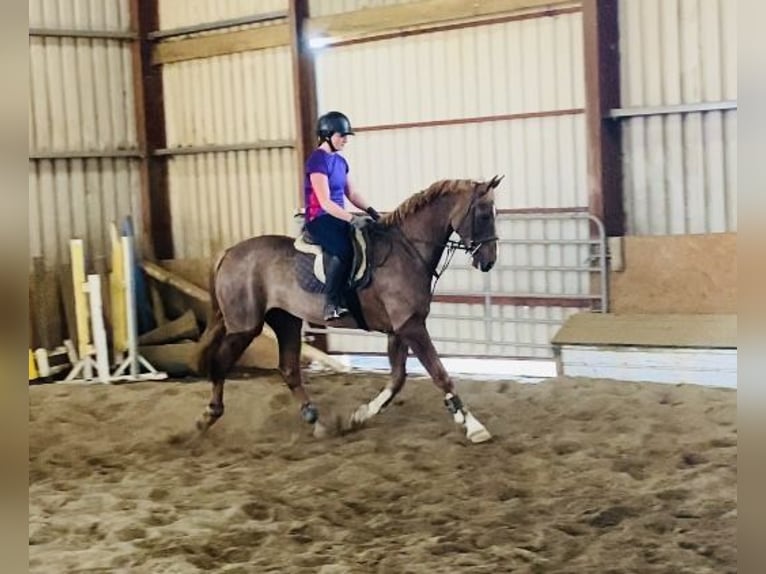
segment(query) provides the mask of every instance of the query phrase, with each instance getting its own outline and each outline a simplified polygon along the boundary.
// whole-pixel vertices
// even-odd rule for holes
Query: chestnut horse
[[[468,439],[474,443],[489,440],[492,436],[460,399],[448,374],[438,356],[426,327],[432,296],[432,281],[445,248],[449,246],[460,248],[470,254],[474,267],[486,273],[493,267],[497,256],[494,193],[502,178],[497,176],[486,182],[467,180],[441,180],[405,200],[398,208],[370,226],[372,281],[357,293],[368,329],[388,334],[388,352],[391,368],[391,382],[376,396],[351,414],[351,424],[357,427],[384,409],[401,390],[406,380],[406,359],[410,348],[444,395],[444,402],[456,422],[463,426]],[[300,363],[302,321],[323,325],[324,295],[307,293],[299,286],[296,274],[294,239],[286,236],[266,235],[245,240],[226,250],[216,261],[211,276],[212,314],[198,348],[198,371],[208,376],[212,384],[212,398],[196,427],[205,432],[224,413],[223,390],[226,375],[266,322],[277,335],[279,351],[279,370],[300,407],[302,418],[320,433],[323,428],[316,405],[312,402],[302,382]],[[357,328],[356,320],[350,315],[332,322],[334,327]],[[453,231],[459,235],[459,242],[450,241]]]

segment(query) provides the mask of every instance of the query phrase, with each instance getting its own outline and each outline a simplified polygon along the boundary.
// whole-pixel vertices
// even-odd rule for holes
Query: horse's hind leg
[[[217,421],[224,413],[223,389],[226,376],[239,358],[255,337],[260,333],[262,327],[255,331],[232,334],[226,334],[221,341],[211,358],[210,369],[210,379],[213,386],[211,400],[202,416],[197,422],[197,427],[201,432],[205,431]]]
[[[391,369],[391,380],[387,386],[379,392],[377,396],[369,402],[361,405],[351,416],[351,426],[359,426],[377,414],[387,406],[402,389],[406,380],[406,361],[408,353],[408,346],[398,334],[389,334],[388,339],[388,356]]]
[[[301,337],[302,319],[280,309],[272,309],[267,314],[266,321],[273,329],[277,337],[279,349],[279,370],[286,384],[299,404],[302,418],[309,424],[314,424],[318,422],[319,415],[318,410],[311,400],[303,384],[301,372],[300,359],[302,342]]]

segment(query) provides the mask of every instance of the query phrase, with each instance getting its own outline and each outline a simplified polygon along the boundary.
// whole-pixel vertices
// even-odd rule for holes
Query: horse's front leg
[[[379,392],[377,396],[367,403],[362,404],[351,416],[351,427],[359,426],[376,415],[387,406],[402,389],[406,380],[406,362],[408,351],[408,347],[401,337],[391,333],[388,337],[388,356],[391,369],[391,380],[387,386]]]
[[[492,438],[490,433],[466,407],[454,390],[454,384],[440,360],[423,321],[412,318],[408,321],[398,333],[418,358],[428,372],[434,382],[444,393],[444,402],[454,419],[456,423],[463,425],[468,439],[472,442],[477,443],[484,442]]]

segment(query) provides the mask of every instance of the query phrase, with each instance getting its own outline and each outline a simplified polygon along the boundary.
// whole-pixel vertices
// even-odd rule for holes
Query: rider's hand
[[[366,212],[374,221],[378,221],[381,217],[381,215],[371,206],[366,209]]]
[[[367,215],[356,215],[355,213],[349,223],[356,229],[361,230],[369,225],[374,222],[373,218]]]

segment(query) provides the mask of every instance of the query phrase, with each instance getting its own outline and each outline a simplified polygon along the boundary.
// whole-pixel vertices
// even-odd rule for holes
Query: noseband
[[[458,233],[468,216],[472,214],[471,221],[470,239],[467,243],[461,236],[459,240],[448,239],[444,247],[452,251],[459,250],[466,252],[473,257],[484,244],[496,241],[499,239],[496,234],[484,236],[479,238],[474,237],[474,232],[476,228],[476,220],[477,216],[475,208],[479,195],[474,191],[471,201],[465,213],[458,224],[455,229]]]

